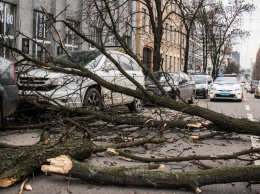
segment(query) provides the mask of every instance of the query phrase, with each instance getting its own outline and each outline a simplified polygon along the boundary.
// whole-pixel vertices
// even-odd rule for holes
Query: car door
[[[189,97],[189,93],[188,86],[189,78],[187,78],[183,72],[180,72],[180,80],[179,85],[180,95],[183,100],[185,100]]]
[[[106,56],[104,60],[104,61],[100,62],[102,63],[101,67],[97,72],[97,73],[100,77],[108,82],[113,84],[120,85],[120,81],[122,77],[122,75],[114,63],[112,63]],[[101,90],[102,95],[104,98],[104,103],[107,105],[117,105],[122,103],[123,101],[121,94],[117,92],[112,91],[104,87],[102,87],[102,92]],[[111,54],[111,58],[112,57],[119,63],[117,55]]]
[[[143,86],[144,86],[144,76],[137,63],[129,56],[125,54],[121,53],[120,52],[119,59],[119,63],[120,65],[126,73],[136,81]],[[118,83],[120,85],[123,87],[130,88],[128,89],[136,90],[137,88],[138,87],[120,72],[121,73],[121,77]],[[121,94],[122,97],[125,105],[126,104],[130,103],[133,101],[134,97],[123,94]]]

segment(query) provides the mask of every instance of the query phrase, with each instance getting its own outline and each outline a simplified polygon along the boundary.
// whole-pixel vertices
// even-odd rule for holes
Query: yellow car
[[[259,81],[255,88],[255,94],[254,92],[255,96],[254,94],[255,98],[259,98],[260,96],[260,81]]]

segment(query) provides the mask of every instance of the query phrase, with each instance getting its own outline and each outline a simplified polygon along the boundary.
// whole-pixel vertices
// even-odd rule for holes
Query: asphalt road
[[[29,182],[33,189],[32,191],[24,191],[24,193],[37,194],[66,194],[70,193],[81,194],[136,194],[174,194],[189,194],[193,192],[182,189],[166,189],[142,188],[127,186],[113,186],[94,184],[75,179],[54,175],[46,175],[42,173],[30,177]],[[174,143],[166,143],[158,147],[158,145],[150,145],[149,150],[144,152],[143,147],[133,148],[136,152],[148,157],[152,154],[159,157],[165,154],[174,155],[178,154],[178,151],[185,149],[184,155],[195,154],[216,154],[231,153],[243,149],[250,148],[252,145],[252,137],[245,135],[234,136],[228,140],[226,139],[215,138],[203,141],[204,142],[194,142],[179,140],[180,139],[177,133],[169,133],[167,138],[178,139],[178,141]],[[255,99],[253,94],[245,93],[245,98],[242,102],[222,101],[210,102],[209,99],[197,99],[196,103],[200,106],[207,107],[218,112],[219,112],[236,117],[246,117],[250,119],[258,120],[260,111],[259,105],[260,99]],[[231,194],[260,193],[260,188],[257,184],[247,187],[248,183],[235,183],[233,184],[222,184],[205,186],[201,187],[202,193],[211,194],[215,194],[226,193]],[[31,144],[39,140],[38,133],[28,131],[24,136],[13,134],[11,136],[6,136],[6,134],[0,133],[0,142],[26,144],[30,143]],[[109,163],[115,163],[117,166],[126,165],[143,164],[138,162],[134,162],[130,163],[119,159],[119,157],[110,155],[104,153],[103,157],[97,156],[95,155],[88,160],[89,163],[100,165],[105,165]],[[192,165],[188,162],[183,162],[179,163],[167,163],[165,168],[178,171],[194,169],[194,165]],[[0,188],[0,194],[14,194],[19,192],[20,183],[7,188]],[[234,161],[224,161],[220,166],[227,165],[235,166],[243,163],[244,162],[232,160]],[[216,167],[220,164],[217,162],[205,162],[205,164],[209,164]],[[200,134],[204,132],[194,130],[191,134]],[[167,116],[174,116],[175,113],[169,112],[171,113],[166,113]],[[153,108],[149,107],[146,111],[151,112]],[[194,149],[186,149],[192,147]]]

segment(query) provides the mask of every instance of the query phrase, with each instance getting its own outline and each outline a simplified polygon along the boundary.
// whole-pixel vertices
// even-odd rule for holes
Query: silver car
[[[195,81],[185,73],[183,72],[154,72],[154,74],[155,78],[159,81],[166,92],[174,99],[178,101],[180,100],[180,98],[187,102],[191,104],[194,103],[195,93]],[[156,95],[162,95],[162,93],[161,92],[148,76],[145,79],[145,84],[146,90]]]
[[[18,87],[16,83],[16,77],[14,63],[11,61],[2,57],[0,57],[0,125],[2,125],[4,120],[4,117],[8,116],[14,113],[16,110],[18,104],[19,98],[19,94]]]
[[[102,86],[93,80],[86,77],[82,77],[71,74],[68,74],[51,71],[47,69],[34,69],[22,74],[19,78],[18,83],[21,95],[25,97],[30,98],[38,102],[45,102],[47,101],[55,105],[64,105],[72,107],[88,107],[92,106],[98,108],[106,106],[128,105],[130,111],[135,111],[137,112],[141,110],[141,100],[135,98],[121,93],[114,92]],[[105,80],[110,83],[136,90],[137,88],[130,80],[126,78],[108,58],[98,50],[93,51],[86,51],[70,52],[71,59],[65,54],[58,56],[56,60],[71,61],[72,60],[82,67],[87,69],[92,72],[97,76]],[[140,85],[144,86],[144,76],[138,64],[129,56],[123,53],[112,50],[108,52],[112,58],[114,58],[129,75],[137,81]],[[51,65],[69,70],[71,69],[61,63],[49,63]]]

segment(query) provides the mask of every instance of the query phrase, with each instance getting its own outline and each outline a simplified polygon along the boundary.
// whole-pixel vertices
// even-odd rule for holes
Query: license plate
[[[223,96],[229,96],[231,94],[228,92],[221,92],[220,95]]]

